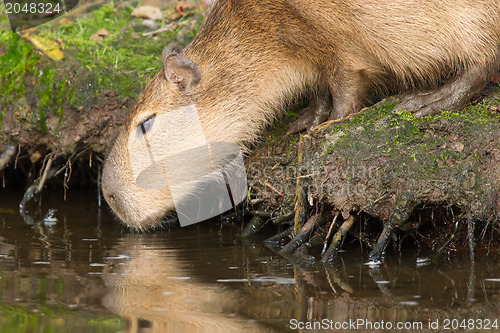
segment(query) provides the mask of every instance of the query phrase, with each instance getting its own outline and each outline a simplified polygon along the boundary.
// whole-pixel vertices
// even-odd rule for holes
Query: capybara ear
[[[200,74],[195,64],[190,60],[179,55],[182,51],[180,47],[174,44],[170,44],[163,50],[163,69],[165,78],[169,84],[175,86],[180,90],[189,92],[200,81]]]
[[[176,53],[180,55],[182,52],[182,48],[178,45],[174,43],[171,43],[165,47],[162,54],[163,58],[163,62],[165,60],[167,56],[173,53]]]

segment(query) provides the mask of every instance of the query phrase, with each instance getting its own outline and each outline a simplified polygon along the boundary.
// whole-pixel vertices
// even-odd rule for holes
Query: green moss
[[[119,97],[136,98],[145,84],[161,67],[161,50],[168,44],[176,40],[178,32],[186,25],[181,25],[172,31],[161,33],[154,37],[141,35],[150,30],[142,25],[142,19],[131,17],[132,7],[117,9],[112,2],[103,5],[90,13],[57,23],[52,22],[39,26],[31,33],[53,41],[60,41],[65,59],[55,62],[35,51],[32,45],[7,29],[0,29],[0,122],[8,109],[13,111],[17,120],[44,133],[55,128],[48,128],[49,119],[55,114],[61,123],[64,118],[64,105],[68,104],[76,109],[85,109],[92,108],[104,91],[112,91]],[[191,24],[194,28],[183,32],[182,44],[189,42],[195,35],[203,19],[199,15],[188,19],[197,20]],[[100,29],[106,29],[110,34],[97,41],[89,37]],[[0,26],[7,27],[7,16],[0,16]],[[23,110],[34,105],[37,110]]]
[[[61,306],[45,306],[41,305],[35,308],[6,304],[0,304],[0,328],[1,332],[64,332],[70,331],[101,332],[117,332],[122,331],[126,328],[126,324],[124,320],[116,316],[109,316],[86,313],[82,311],[73,311]]]
[[[464,121],[470,124],[485,124],[494,122],[498,120],[498,116],[497,112],[490,110],[490,106],[494,103],[491,101],[487,101],[482,103],[467,106],[465,109],[460,112],[456,112],[444,111],[436,115],[432,116],[423,117],[422,121],[436,122],[443,119],[448,120],[457,120]]]
[[[121,9],[114,8],[112,4],[105,4],[87,17],[79,18],[68,24],[52,27],[48,25],[39,29],[39,33],[53,40],[62,40],[66,55],[80,60],[83,67],[95,75],[94,83],[97,94],[103,90],[111,90],[116,92],[120,95],[134,98],[139,94],[141,87],[161,68],[161,50],[175,38],[181,27],[169,32],[163,32],[155,38],[148,36],[140,36],[144,32],[148,32],[147,28],[141,25],[141,19],[131,17],[132,7]],[[108,36],[103,37],[99,42],[89,38],[100,29],[105,29],[109,32]],[[192,39],[200,26],[196,23],[196,28],[189,32]]]
[[[21,39],[18,35],[8,31],[0,31],[0,48],[6,48],[6,52],[0,56],[0,96],[1,98],[0,105],[3,111],[7,104],[11,103],[16,99],[24,95],[25,91],[24,80],[29,72],[33,72],[34,64],[39,60],[39,56],[32,53],[33,47],[28,43]]]
[[[452,174],[450,170],[469,170],[469,158],[476,158],[477,152],[465,151],[459,151],[456,147],[457,143],[464,143],[469,149],[473,146],[478,133],[486,133],[490,130],[498,130],[499,115],[489,107],[495,101],[487,101],[474,105],[469,106],[460,112],[443,112],[438,115],[418,118],[407,112],[392,113],[393,103],[368,109],[362,112],[351,121],[332,125],[328,139],[323,141],[321,148],[325,155],[334,152],[344,157],[351,166],[361,165],[371,159],[385,159],[391,163],[386,166],[386,172],[401,172],[416,179],[438,178],[443,180],[450,179],[460,179],[459,175]]]

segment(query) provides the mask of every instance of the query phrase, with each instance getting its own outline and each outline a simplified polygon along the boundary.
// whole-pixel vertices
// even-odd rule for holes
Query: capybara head
[[[151,184],[138,184],[137,180],[140,170],[153,162],[158,155],[153,156],[155,147],[134,147],[133,142],[137,137],[148,145],[150,141],[162,131],[162,127],[157,124],[161,115],[194,103],[193,92],[200,79],[200,75],[194,63],[181,55],[181,49],[173,44],[166,47],[163,53],[163,68],[149,83],[140,96],[136,105],[129,115],[123,127],[118,134],[106,159],[103,170],[102,179],[102,189],[104,197],[115,214],[130,227],[144,229],[156,225],[170,211],[174,209],[174,205],[169,187],[161,173],[148,178]]]

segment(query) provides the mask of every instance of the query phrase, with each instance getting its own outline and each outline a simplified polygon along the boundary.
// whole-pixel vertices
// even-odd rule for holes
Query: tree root
[[[291,212],[277,217],[271,222],[275,225],[279,225],[283,223],[288,221],[294,217],[295,213],[294,211]]]
[[[295,213],[294,222],[294,234],[297,234],[299,231],[299,229],[306,219],[307,214],[306,210],[306,206],[307,202],[304,194],[304,190],[302,187],[300,168],[297,168],[297,173],[295,193],[295,205],[294,209]],[[303,156],[303,137],[304,136],[300,135],[298,146],[297,159],[299,166],[302,162]]]
[[[317,213],[310,217],[309,219],[299,230],[295,237],[293,237],[291,241],[286,244],[279,252],[280,255],[289,255],[293,253],[300,245],[302,245],[309,236],[310,232],[313,230],[314,226],[318,223],[320,219],[321,213]]]
[[[17,149],[16,150],[17,147],[13,145],[8,145],[4,150],[0,156],[0,171],[10,162],[16,153]]]
[[[280,243],[290,236],[293,230],[293,226],[290,227],[284,231],[273,236],[265,240],[265,243],[268,244],[278,244]]]
[[[379,261],[384,251],[388,244],[388,242],[392,233],[393,228],[394,228],[391,223],[386,223],[382,232],[379,237],[375,246],[369,255],[369,260],[374,261]]]
[[[239,237],[242,238],[248,238],[252,236],[258,232],[268,221],[272,221],[273,225],[278,225],[282,223],[290,220],[294,216],[295,212],[291,212],[286,214],[277,216],[278,217],[272,217],[275,212],[261,211],[255,211],[250,211],[253,217],[242,232]]]
[[[239,237],[243,239],[248,238],[256,234],[264,225],[268,220],[269,219],[262,217],[257,215],[253,217],[240,235]]]
[[[50,153],[47,157],[47,162],[44,167],[41,177],[33,181],[32,185],[28,188],[24,194],[19,206],[20,213],[23,214],[26,212],[26,205],[29,201],[38,196],[41,191],[47,180],[53,177],[55,172],[52,168],[52,164],[54,159],[54,155]]]
[[[474,233],[475,231],[475,223],[472,219],[468,219],[467,222],[467,238],[469,242],[469,249],[470,259],[473,264],[475,261],[475,250],[476,242]]]
[[[330,238],[332,232],[338,218],[340,214],[341,213],[337,212],[334,217],[334,218],[330,224],[330,226],[326,237],[325,238],[322,251],[321,254],[323,255],[327,249],[328,242]]]
[[[369,260],[374,261],[379,261],[384,251],[387,246],[392,234],[393,230],[402,226],[407,222],[409,218],[415,207],[415,204],[412,195],[408,193],[399,198],[400,202],[398,202],[397,206],[402,207],[395,210],[395,211],[389,219],[389,220],[384,223],[384,227],[382,232],[379,236],[376,244],[372,250],[369,255]]]
[[[341,245],[345,236],[352,226],[355,219],[353,215],[350,215],[348,219],[344,222],[334,236],[330,245],[328,249],[323,253],[322,260],[323,262],[327,262],[333,260],[333,259]],[[333,226],[338,216],[338,212],[332,223]],[[325,244],[326,246],[326,239]]]

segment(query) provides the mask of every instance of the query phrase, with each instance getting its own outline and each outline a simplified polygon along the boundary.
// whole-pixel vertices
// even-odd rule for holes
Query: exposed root
[[[250,211],[251,214],[259,217],[268,219],[272,218],[273,212],[265,211],[260,211],[252,210],[254,211]]]
[[[310,218],[299,230],[295,237],[285,246],[278,252],[282,255],[287,255],[291,254],[308,238],[310,233],[318,221],[320,217],[319,212]]]
[[[271,222],[275,225],[279,225],[287,221],[288,221],[294,217],[295,213],[294,211],[291,212],[277,217]]]
[[[444,244],[439,248],[437,252],[438,254],[442,253],[455,238],[456,236],[459,225],[459,221],[456,221],[455,223],[455,227],[454,231],[450,237],[448,239],[445,244]]]
[[[47,156],[47,162],[44,167],[41,177],[35,180],[32,184],[26,191],[19,205],[20,213],[23,214],[25,213],[26,204],[40,193],[47,180],[54,176],[54,170],[52,169],[52,165],[54,158],[54,154],[52,153]]]
[[[293,226],[291,227],[290,227],[284,231],[271,237],[266,240],[265,239],[265,243],[270,244],[278,244],[280,243],[290,236],[293,230]]]
[[[327,251],[323,254],[322,259],[323,262],[332,261],[341,245],[345,236],[352,226],[355,219],[352,214],[341,226],[337,232],[334,236],[330,245]],[[337,214],[335,220],[339,215]],[[332,224],[336,221],[334,220]]]
[[[12,145],[8,145],[4,150],[0,156],[0,171],[10,162],[16,153],[17,149],[16,150],[16,146]]]
[[[401,208],[395,210],[395,211],[388,221],[384,222],[384,228],[382,232],[379,237],[375,246],[372,250],[369,255],[369,260],[375,261],[379,261],[384,251],[387,246],[391,236],[394,229],[399,228],[405,225],[409,218],[411,213],[415,207],[415,205],[412,195],[407,193],[399,198],[399,203],[398,201],[397,206]]]
[[[469,242],[469,249],[470,259],[473,264],[475,261],[475,248],[476,244],[474,232],[475,232],[475,223],[472,219],[468,219],[467,222],[467,238]]]
[[[268,220],[268,218],[263,217],[255,215],[250,221],[246,227],[243,231],[240,236],[240,238],[248,238],[252,236],[260,230]]]
[[[333,221],[330,224],[330,226],[326,237],[325,238],[323,248],[321,253],[323,256],[327,249],[328,243],[330,239],[331,234],[338,218],[340,214],[340,212],[337,212],[334,217]]]
[[[380,235],[374,248],[370,253],[369,255],[369,259],[373,261],[379,261],[384,251],[388,244],[388,242],[392,233],[393,227],[390,223],[386,223],[382,232]]]
[[[49,155],[51,156],[48,156],[47,164],[46,164],[36,191],[37,193],[41,192],[46,181],[47,181],[49,172],[51,172],[52,165],[53,161],[53,155]],[[53,173],[49,176],[52,177]]]
[[[254,199],[249,200],[249,205],[254,206],[262,203],[266,200],[258,198],[254,198]]]
[[[101,207],[102,201],[101,185],[102,181],[101,177],[102,175],[102,164],[100,164],[98,168],[97,179],[97,199],[98,207]]]
[[[304,190],[302,187],[300,168],[297,168],[297,176],[295,192],[295,205],[294,209],[295,213],[294,222],[294,234],[297,234],[301,225],[303,224],[306,218],[306,199],[304,194]],[[298,165],[302,164],[303,154],[303,136],[301,135],[299,139],[297,157]]]

